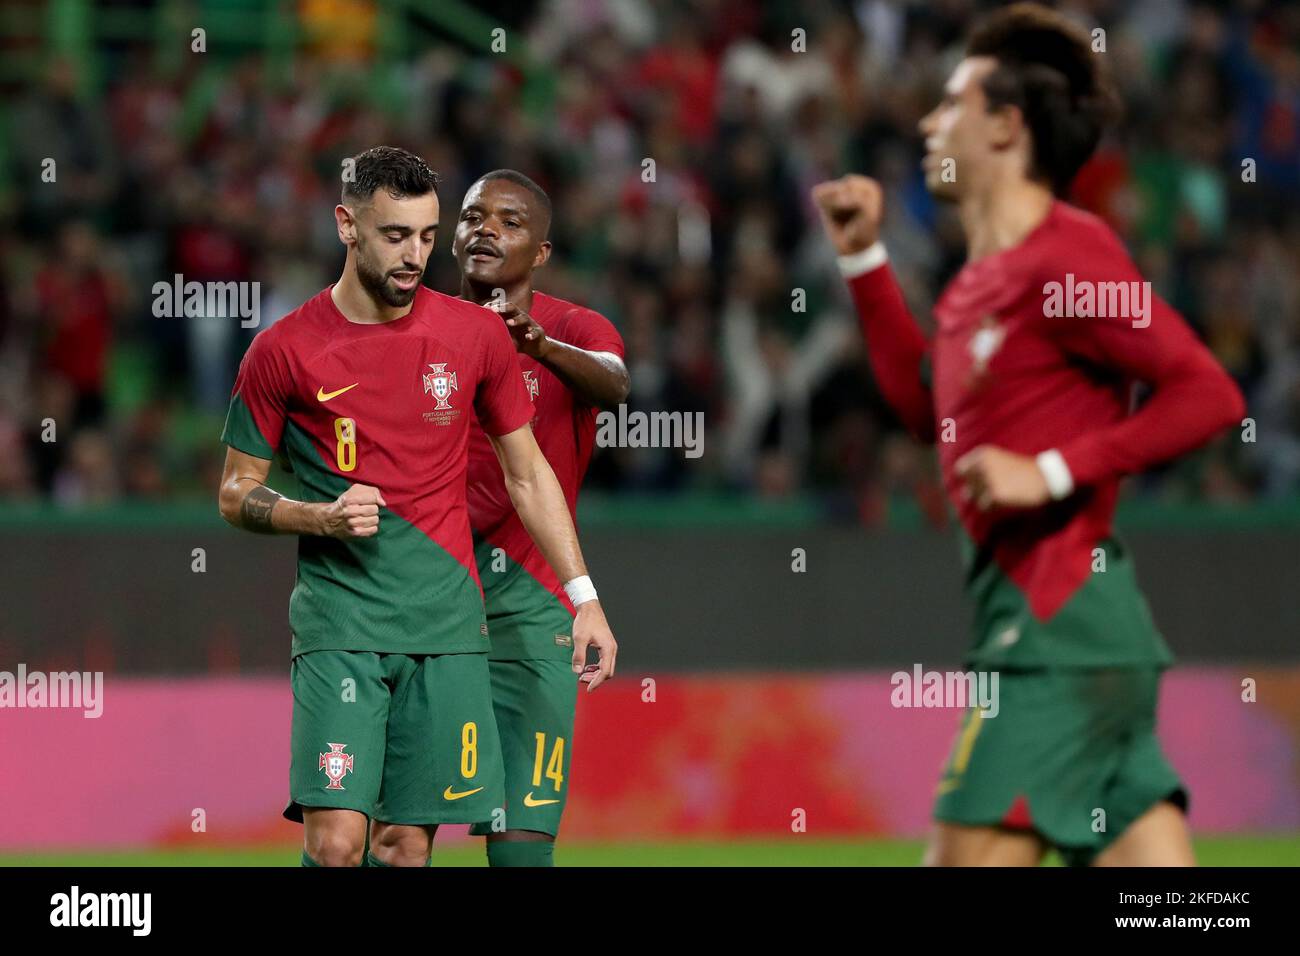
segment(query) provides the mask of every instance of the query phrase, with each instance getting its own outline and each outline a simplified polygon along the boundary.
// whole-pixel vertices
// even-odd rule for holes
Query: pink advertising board
[[[622,839],[759,837],[789,835],[793,810],[804,810],[808,832],[824,836],[919,836],[927,829],[932,793],[961,714],[954,710],[893,708],[888,671],[833,675],[626,675],[592,695],[581,693],[565,839]],[[161,846],[197,843],[250,844],[298,840],[297,827],[279,818],[285,801],[291,700],[286,678],[213,678],[161,680],[109,676],[99,718],[71,709],[0,708],[0,850]],[[1199,833],[1300,830],[1300,670],[1184,669],[1171,672],[1163,684],[1159,730],[1170,758],[1192,790],[1192,824]],[[1256,701],[1243,701],[1242,680],[1256,681]],[[438,840],[463,839],[463,828],[447,828]],[[200,809],[205,831],[194,832]]]

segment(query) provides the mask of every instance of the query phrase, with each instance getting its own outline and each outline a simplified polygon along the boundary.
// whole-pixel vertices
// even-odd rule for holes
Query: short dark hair
[[[552,204],[548,195],[542,187],[529,177],[517,170],[502,168],[483,174],[473,185],[495,180],[505,180],[516,184],[527,190],[537,201],[540,209],[544,215],[544,221],[547,228],[542,230],[542,238],[546,236],[552,216]]]
[[[967,46],[967,56],[987,56],[998,60],[998,66],[982,83],[991,110],[1010,105],[1020,109],[1032,136],[1031,178],[1048,181],[1056,195],[1063,195],[1100,140],[1103,129],[1116,113],[1117,99],[1083,28],[1056,12],[1035,3],[1015,3],[992,13],[975,25]]]
[[[425,195],[432,191],[436,196],[439,176],[422,158],[404,149],[388,146],[375,146],[353,157],[353,178],[344,180],[342,188],[342,202],[368,202],[377,189],[384,189],[395,199]]]

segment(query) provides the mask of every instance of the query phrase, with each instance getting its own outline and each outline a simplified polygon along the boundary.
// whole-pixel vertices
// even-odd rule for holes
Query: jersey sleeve
[[[251,456],[271,460],[280,444],[285,421],[291,379],[288,373],[286,357],[278,346],[278,338],[269,334],[275,326],[256,336],[243,357],[235,383],[221,439],[227,445]]]
[[[1076,289],[1081,281],[1091,282],[1094,289],[1109,288],[1105,283],[1137,283],[1127,288],[1144,290],[1123,314],[1100,317],[1041,317],[1047,333],[1067,355],[1152,386],[1152,394],[1136,413],[1118,422],[1085,431],[1058,448],[1076,485],[1086,485],[1139,472],[1200,447],[1227,426],[1240,421],[1246,410],[1239,388],[1177,311],[1151,292],[1117,238],[1107,232],[1081,244],[1070,260]],[[1049,276],[1046,281],[1062,281],[1065,276]]]
[[[621,359],[625,359],[625,347],[623,339],[615,327],[606,317],[590,309],[581,308],[571,310],[565,317],[564,321],[554,335],[559,341],[587,351],[612,353]]]
[[[886,262],[867,271],[845,276],[867,348],[867,354],[878,388],[910,433],[921,441],[933,442],[935,437],[933,396],[926,380],[925,369],[930,357],[931,344],[915,323],[890,265]]]
[[[503,322],[493,316],[494,321],[484,322],[486,331],[482,339],[482,374],[478,383],[474,401],[475,410],[483,431],[491,436],[505,435],[527,424],[533,417],[534,407],[528,396],[512,339]]]

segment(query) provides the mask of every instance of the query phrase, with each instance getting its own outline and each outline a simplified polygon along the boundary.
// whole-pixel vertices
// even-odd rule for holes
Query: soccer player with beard
[[[487,855],[491,866],[549,866],[566,798],[578,682],[594,691],[606,677],[584,669],[586,653],[575,635],[596,594],[593,590],[563,585],[524,529],[486,435],[477,429],[470,440],[469,511],[487,610],[493,702],[502,745],[506,782],[505,830],[480,822],[470,832],[487,837]],[[519,350],[517,372],[536,408],[531,427],[563,488],[571,515],[576,513],[577,495],[593,450],[597,410],[625,401],[629,388],[622,338],[608,320],[590,309],[533,290],[533,275],[550,257],[551,204],[545,192],[529,178],[513,170],[495,170],[475,181],[464,198],[452,248],[461,270],[461,297],[497,310]]]
[[[412,865],[426,865],[437,824],[483,820],[504,803],[501,752],[491,701],[487,630],[466,508],[465,480],[471,420],[476,418],[501,466],[520,522],[562,578],[591,589],[564,495],[528,426],[534,412],[518,371],[510,334],[496,316],[474,304],[430,291],[420,281],[436,236],[439,209],[434,172],[418,157],[398,148],[376,147],[359,155],[334,216],[347,259],[340,280],[255,337],[241,364],[222,437],[227,446],[219,509],[228,522],[249,531],[299,535],[297,582],[290,602],[292,717],[289,819],[304,822],[303,865]],[[613,674],[615,644],[598,603],[591,601],[573,628],[574,648],[598,647],[600,680]],[[284,497],[265,484],[275,453],[286,456],[301,485],[301,501]]]
[[[975,632],[969,667],[1000,672],[999,714],[991,720],[968,710],[937,792],[936,830],[925,859],[939,865],[1033,865],[1054,845],[1071,865],[1191,865],[1194,861],[1185,821],[1186,791],[1162,753],[1154,730],[1158,680],[1171,658],[1136,584],[1132,560],[1111,530],[1120,479],[1197,448],[1245,413],[1238,388],[1174,310],[1150,294],[1119,240],[1101,220],[1058,199],[1096,147],[1112,98],[1086,33],[1041,5],[1019,4],[998,10],[976,27],[937,107],[923,119],[926,185],[936,197],[954,203],[967,240],[968,260],[935,305],[935,335],[928,340],[912,321],[880,240],[882,189],[871,179],[855,175],[817,186],[813,196],[849,284],[879,387],[912,433],[936,444],[946,490],[967,540],[967,588],[975,606]],[[1129,411],[1132,383],[1149,383],[1153,394],[1138,410]]]

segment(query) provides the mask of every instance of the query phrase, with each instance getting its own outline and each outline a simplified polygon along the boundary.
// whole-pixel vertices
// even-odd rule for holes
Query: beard
[[[389,273],[382,272],[377,265],[370,260],[364,243],[359,240],[356,247],[357,251],[356,267],[359,281],[364,289],[373,297],[381,301],[390,307],[402,307],[410,304],[420,288],[420,282],[408,292],[389,285]],[[409,271],[403,268],[393,271]]]

